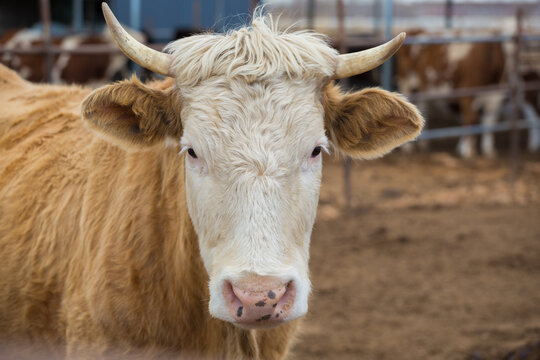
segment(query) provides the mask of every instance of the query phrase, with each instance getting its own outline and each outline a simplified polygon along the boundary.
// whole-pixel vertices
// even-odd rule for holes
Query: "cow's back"
[[[87,174],[83,164],[84,151],[92,136],[82,125],[78,111],[78,105],[89,91],[76,87],[35,86],[21,79],[13,72],[0,65],[0,182],[0,253],[2,265],[0,269],[0,334],[15,334],[22,332],[49,333],[49,338],[55,338],[61,329],[59,325],[59,308],[73,240],[77,235],[83,194],[80,190],[86,180]]]

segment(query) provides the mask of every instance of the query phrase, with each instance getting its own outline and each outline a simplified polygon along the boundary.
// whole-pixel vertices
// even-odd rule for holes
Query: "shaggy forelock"
[[[277,22],[273,21],[272,16],[269,14],[264,16],[260,15],[255,16],[250,26],[223,34],[207,34],[197,35],[175,41],[169,44],[164,51],[171,52],[173,59],[170,70],[180,85],[194,85],[213,76],[225,76],[229,78],[244,77],[248,82],[256,79],[261,80],[271,77],[284,76],[291,78],[321,78],[333,76],[337,62],[338,56],[337,51],[328,45],[324,36],[307,31],[291,32],[279,32]]]

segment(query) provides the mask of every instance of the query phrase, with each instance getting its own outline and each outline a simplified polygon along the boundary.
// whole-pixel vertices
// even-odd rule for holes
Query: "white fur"
[[[404,94],[406,95],[410,95],[415,89],[419,89],[421,83],[420,78],[418,73],[414,71],[411,71],[407,72],[407,76],[404,78],[400,78],[398,85],[399,87],[399,91]]]
[[[448,51],[447,55],[449,64],[457,64],[462,60],[469,56],[471,49],[472,51],[473,44],[467,43],[455,43],[448,46]]]
[[[255,18],[251,27],[246,27],[227,34],[210,34],[198,35],[178,40],[168,45],[165,50],[173,54],[173,62],[171,68],[178,84],[185,86],[192,86],[213,76],[225,76],[229,78],[241,77],[249,82],[254,79],[263,80],[285,75],[290,78],[302,79],[328,77],[333,75],[337,62],[337,51],[327,45],[322,35],[305,31],[289,33],[282,33],[277,30],[277,26],[269,15],[263,18]]]
[[[460,156],[465,159],[470,159],[475,156],[476,150],[475,151],[476,145],[476,139],[474,136],[468,135],[467,136],[463,136],[459,138],[458,144],[457,147],[457,151]]]
[[[531,126],[528,133],[528,150],[531,152],[537,152],[540,148],[540,119],[534,108],[529,104],[527,102],[523,102],[523,111],[526,120]]]
[[[307,310],[307,300],[310,290],[308,267],[310,235],[315,217],[321,178],[321,155],[312,159],[311,154],[315,146],[327,146],[323,122],[323,110],[320,104],[320,81],[277,78],[254,82],[248,85],[243,78],[231,79],[213,77],[200,82],[196,87],[182,87],[183,105],[181,116],[184,122],[182,146],[195,150],[197,160],[186,154],[186,187],[189,212],[199,239],[202,258],[210,277],[210,311],[213,316],[228,321],[233,320],[227,309],[222,293],[224,281],[234,282],[247,275],[273,276],[281,279],[285,283],[292,280],[296,287],[296,298],[287,320],[303,315]]]
[[[474,106],[476,111],[483,109],[484,113],[482,116],[481,123],[486,126],[491,126],[495,125],[504,100],[504,94],[490,94],[488,95],[481,95],[475,98],[473,106]],[[494,133],[483,133],[481,139],[481,147],[483,155],[490,158],[494,158],[496,154],[494,139]]]

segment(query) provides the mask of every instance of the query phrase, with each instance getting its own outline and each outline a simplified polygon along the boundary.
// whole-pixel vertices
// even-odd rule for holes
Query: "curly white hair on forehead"
[[[288,32],[279,30],[278,22],[274,20],[271,14],[264,15],[261,11],[256,11],[251,25],[222,34],[201,34],[178,40],[171,43],[164,49],[172,55],[172,61],[170,69],[179,84],[191,86],[211,77],[216,76],[225,76],[229,78],[243,77],[248,81],[255,79],[263,80],[270,77],[286,76],[293,79],[318,78],[330,77],[334,74],[338,59],[338,52],[327,44],[327,38],[323,35],[307,31]]]

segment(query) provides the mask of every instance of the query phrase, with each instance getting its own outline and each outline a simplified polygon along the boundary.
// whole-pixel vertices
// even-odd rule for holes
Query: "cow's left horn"
[[[115,41],[123,53],[136,63],[145,68],[165,76],[169,76],[169,69],[171,62],[171,55],[157,51],[142,44],[136,40],[125,30],[122,27],[111,11],[107,4],[103,1],[102,5],[102,9],[105,19]]]
[[[386,43],[370,49],[353,53],[339,55],[339,62],[334,77],[336,79],[341,79],[360,74],[368,71],[380,65],[390,58],[401,46],[405,38],[406,34],[402,32],[391,40]]]

